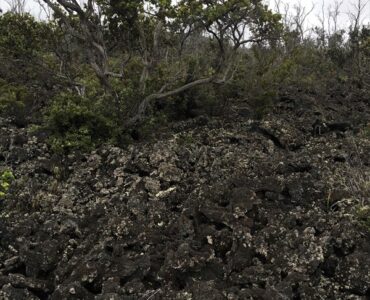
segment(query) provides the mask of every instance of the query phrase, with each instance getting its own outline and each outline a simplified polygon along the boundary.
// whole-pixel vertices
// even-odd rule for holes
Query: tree
[[[56,4],[50,0],[43,0],[54,12],[56,18],[60,20],[72,36],[79,40],[83,44],[91,66],[94,70],[98,78],[105,87],[110,88],[108,77],[114,74],[109,71],[107,51],[101,28],[99,19],[94,8],[94,0],[89,0],[84,8],[75,0],[70,1],[66,0],[58,0]],[[75,15],[78,17],[78,24],[76,25]]]
[[[138,91],[143,97],[129,123],[142,119],[151,101],[170,97],[200,85],[209,84],[223,84],[231,79],[237,67],[237,62],[241,48],[248,43],[262,43],[267,40],[276,39],[276,34],[280,28],[279,24],[280,16],[273,13],[259,0],[233,0],[181,1],[176,4],[164,0],[140,1],[98,1],[88,0],[84,6],[80,5],[77,0],[43,0],[54,12],[55,16],[69,32],[74,37],[81,42],[81,47],[86,53],[90,65],[104,87],[114,95],[114,91],[111,84],[111,78],[123,78],[125,73],[125,59],[122,59],[121,70],[115,72],[110,69],[110,51],[122,51],[122,57],[141,56],[141,69],[140,84]],[[207,70],[190,81],[185,80],[188,78],[185,53],[188,47],[192,47],[190,39],[200,34],[204,40],[216,45],[218,53],[216,64],[211,64]],[[148,90],[147,85],[157,70],[164,67],[171,70],[169,76],[161,87],[153,87]],[[124,31],[119,36],[122,40],[115,40],[115,33]],[[139,37],[138,41],[134,41],[133,34]],[[111,39],[108,43],[107,38]]]
[[[43,23],[36,21],[31,15],[26,13],[22,14],[8,12],[0,16],[0,105],[0,113],[12,118],[17,125],[24,125],[28,120],[29,112],[40,108],[47,97],[45,97],[45,91],[47,87],[55,84],[54,77],[54,71],[49,68],[49,63],[45,58],[50,50],[49,45],[49,41],[53,33],[51,24]]]
[[[31,15],[27,14],[20,15],[8,12],[0,16],[0,77],[7,80],[13,80],[19,83],[25,84],[30,86],[35,85],[34,79],[39,77],[35,74],[47,73],[45,68],[46,64],[43,58],[43,54],[48,51],[49,40],[53,34],[52,28],[49,24],[37,22]]]
[[[312,12],[314,10],[315,6],[313,3],[312,6],[308,11],[306,11],[306,7],[301,4],[301,2],[297,3],[299,4],[294,5],[294,9],[295,13],[294,12],[293,19],[295,28],[299,34],[301,40],[302,42],[304,38],[305,28],[305,22],[307,18]]]
[[[338,31],[338,18],[341,12],[340,13],[340,9],[343,4],[343,0],[341,1],[335,0],[333,6],[329,6],[328,11],[329,9],[329,21],[328,28],[329,34],[336,34]],[[333,23],[332,30],[331,29],[331,25],[330,21],[331,22]]]
[[[361,29],[363,14],[364,10],[368,3],[367,1],[358,0],[352,4],[352,11],[349,12],[349,15],[351,23],[349,35],[350,37],[350,43],[352,51],[352,54],[354,62],[354,72],[357,76],[357,78],[361,86],[363,83],[363,75],[366,70],[363,65],[364,58],[362,57],[361,44],[363,40],[361,35]]]

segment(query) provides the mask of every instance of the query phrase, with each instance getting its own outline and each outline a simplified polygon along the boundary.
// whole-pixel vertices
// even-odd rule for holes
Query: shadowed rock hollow
[[[172,129],[150,142],[131,145],[127,149],[105,146],[87,155],[71,155],[63,159],[52,154],[41,137],[34,136],[26,129],[13,128],[5,120],[1,120],[0,137],[0,166],[11,168],[16,178],[9,195],[0,205],[0,299],[7,299],[246,299],[368,299],[370,295],[370,234],[358,216],[360,202],[368,201],[370,140],[365,131],[370,114],[367,100],[357,97],[319,102],[307,96],[294,100],[281,100],[271,114],[259,122],[248,119],[244,110],[236,107],[230,118],[200,118],[174,124]]]

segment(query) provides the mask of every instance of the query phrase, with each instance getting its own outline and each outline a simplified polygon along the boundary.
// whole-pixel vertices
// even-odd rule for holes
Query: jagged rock
[[[361,128],[369,118],[368,105],[363,105],[363,121],[350,119],[352,103],[335,111],[325,109],[334,103],[317,103],[310,95],[297,99],[289,96],[277,106],[271,114],[258,123],[239,110],[229,118],[196,119],[175,123],[173,130],[151,141],[136,143],[124,149],[106,145],[90,153],[56,157],[49,150],[44,137],[27,135],[27,130],[13,127],[5,120],[0,119],[0,170],[11,168],[16,178],[7,197],[0,200],[0,299],[229,299],[367,299],[370,293],[370,235],[364,225],[357,223],[358,203],[369,201],[366,186],[369,163],[370,140],[352,129],[352,123]],[[315,134],[312,124],[316,118],[324,119],[331,119],[319,134]]]
[[[27,289],[21,288],[16,288],[11,285],[12,284],[8,284],[4,286],[3,286],[1,290],[0,291],[0,299],[7,300],[19,299],[20,300],[36,300],[41,299],[35,295],[34,295],[29,291]]]

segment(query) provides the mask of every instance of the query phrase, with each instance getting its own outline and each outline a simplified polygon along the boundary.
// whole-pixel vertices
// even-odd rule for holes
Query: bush
[[[26,113],[27,107],[29,103],[30,96],[25,87],[21,86],[12,85],[3,80],[0,80],[0,116],[9,117],[15,121],[15,123],[21,125],[25,123]]]
[[[30,14],[16,14],[8,12],[0,16],[0,49],[3,55],[8,57],[25,59],[30,57],[45,47],[45,39],[51,35],[51,28],[47,23],[37,22]]]
[[[107,108],[99,101],[76,95],[70,92],[66,92],[58,95],[54,98],[52,103],[46,114],[46,126],[51,135],[49,141],[53,151],[60,152],[68,152],[72,150],[76,150],[87,151],[93,148],[115,136],[117,128],[114,118],[107,112]]]

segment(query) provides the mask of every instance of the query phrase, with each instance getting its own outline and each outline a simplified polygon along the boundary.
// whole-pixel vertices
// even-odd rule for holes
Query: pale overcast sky
[[[319,24],[318,16],[321,12],[322,6],[323,1],[324,1],[326,7],[333,6],[336,0],[287,0],[282,0],[283,3],[288,3],[291,9],[299,2],[309,10],[314,3],[315,7],[314,9],[307,19],[306,27],[311,27]],[[353,10],[352,4],[359,0],[342,0],[341,13],[339,20],[339,28],[347,27],[349,22],[348,13],[349,11]],[[35,0],[26,0],[27,4],[27,11],[31,13],[36,17],[40,16],[40,8]],[[368,1],[368,3],[363,13],[363,20],[366,24],[370,24],[370,0],[361,0],[364,2]],[[8,9],[7,0],[0,0],[0,7],[5,11]],[[272,6],[275,0],[268,0]],[[340,2],[341,0],[337,0]]]

